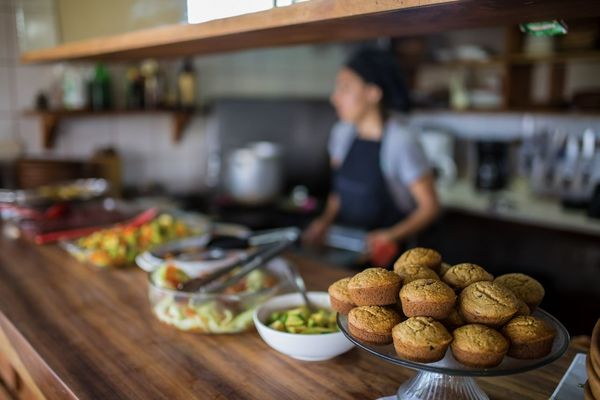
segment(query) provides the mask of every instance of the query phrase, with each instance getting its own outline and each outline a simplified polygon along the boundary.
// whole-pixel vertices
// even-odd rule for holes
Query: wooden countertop
[[[509,187],[495,193],[477,192],[472,183],[464,179],[459,179],[450,186],[437,188],[443,206],[481,216],[491,217],[512,222],[521,223],[553,229],[557,229],[600,237],[600,220],[589,217],[584,210],[571,210],[563,208],[559,199],[545,198],[532,193],[529,183],[523,179],[513,179]],[[493,202],[504,203],[503,207],[493,206]]]
[[[358,349],[329,361],[311,363],[294,360],[278,353],[266,345],[255,332],[236,335],[213,336],[182,333],[161,324],[152,316],[147,297],[146,274],[137,269],[108,271],[93,269],[79,263],[57,246],[37,247],[23,241],[0,238],[0,352],[9,359],[26,383],[33,385],[38,397],[52,399],[78,398],[83,399],[262,399],[370,399],[393,394],[399,385],[415,373],[410,370],[388,364]],[[492,399],[548,399],[574,356],[575,350],[570,348],[563,358],[541,369],[513,376],[477,380]],[[337,269],[297,256],[289,256],[299,267],[310,289],[325,289],[329,283],[346,275],[347,271]]]

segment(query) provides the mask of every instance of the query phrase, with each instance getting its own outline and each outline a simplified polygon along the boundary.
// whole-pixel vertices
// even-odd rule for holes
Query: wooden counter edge
[[[78,399],[66,385],[52,370],[27,341],[17,330],[3,313],[0,310],[0,354],[7,358],[10,363],[33,398],[40,400],[61,399]]]

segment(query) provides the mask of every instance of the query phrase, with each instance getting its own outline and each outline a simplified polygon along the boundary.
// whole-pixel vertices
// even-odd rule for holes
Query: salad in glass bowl
[[[291,274],[287,262],[280,258],[276,258],[262,267],[251,272],[233,285],[228,287],[219,293],[185,292],[175,289],[181,284],[192,278],[173,264],[167,263],[149,275],[149,300],[155,316],[162,322],[182,331],[210,334],[237,333],[253,329],[253,315],[255,308],[275,295],[289,290],[291,286]]]

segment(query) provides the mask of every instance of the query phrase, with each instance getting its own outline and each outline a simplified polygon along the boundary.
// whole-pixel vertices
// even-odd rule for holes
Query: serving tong
[[[248,245],[255,247],[245,251],[238,257],[234,259],[227,265],[211,273],[188,281],[179,285],[177,289],[184,292],[217,293],[234,284],[254,270],[262,266],[297,241],[300,236],[300,231],[296,228],[289,228],[279,229],[257,232],[246,238]],[[221,283],[216,283],[217,280],[228,274],[237,268],[238,271]],[[219,251],[219,247],[215,249],[208,249],[207,252]],[[208,244],[210,239],[205,242]]]

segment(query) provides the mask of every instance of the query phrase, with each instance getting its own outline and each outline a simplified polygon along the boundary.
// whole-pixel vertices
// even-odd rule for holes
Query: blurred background
[[[409,84],[415,107],[408,117],[436,171],[436,181],[444,211],[437,223],[411,243],[437,248],[448,263],[476,262],[495,274],[518,271],[537,277],[548,289],[544,307],[557,315],[573,333],[589,333],[594,318],[582,319],[570,312],[573,304],[584,304],[592,316],[600,315],[600,22],[598,18],[554,21],[558,30],[565,28],[567,34],[533,36],[514,25],[454,30],[365,41],[273,47],[185,57],[92,60],[21,64],[20,55],[58,46],[165,25],[195,23],[272,8],[293,6],[291,1],[219,2],[223,8],[207,8],[208,1],[148,1],[0,0],[0,188],[24,189],[77,178],[98,177],[109,180],[114,197],[168,203],[257,229],[291,225],[305,226],[321,209],[331,183],[326,144],[336,116],[328,100],[337,71],[352,50],[367,43],[394,51]],[[245,159],[262,153],[260,170],[244,168]],[[330,262],[343,259],[332,255]]]

